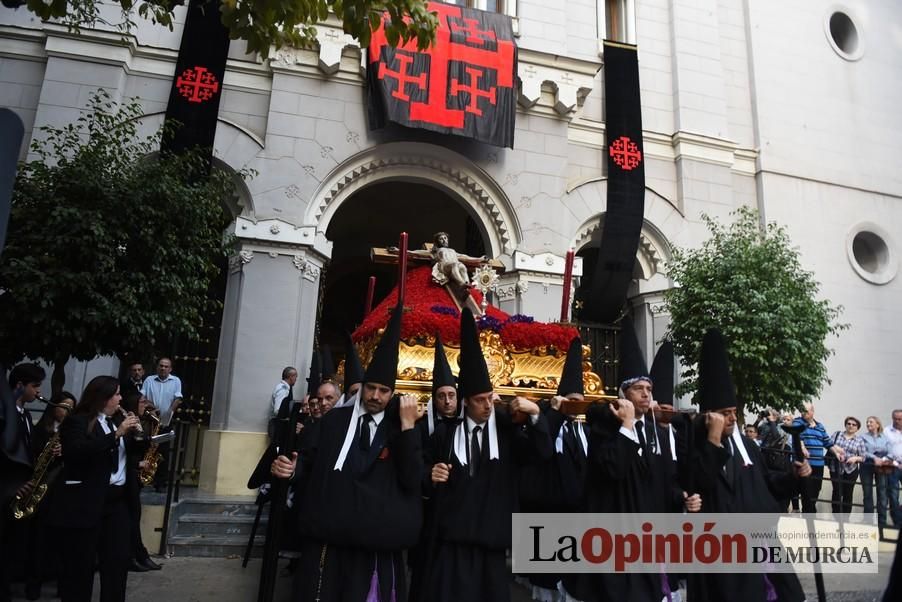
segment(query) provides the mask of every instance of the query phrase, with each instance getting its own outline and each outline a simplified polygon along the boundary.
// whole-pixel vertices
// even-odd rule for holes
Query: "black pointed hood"
[[[352,385],[356,383],[363,383],[364,371],[355,346],[349,332],[346,336],[344,378],[344,389],[346,390]]]
[[[720,410],[731,407],[738,407],[735,389],[730,372],[726,344],[721,332],[715,328],[706,332],[702,343],[698,370],[699,374],[698,378],[699,386],[698,395],[700,411],[705,412]]]
[[[436,335],[436,342],[434,352],[434,358],[432,382],[432,393],[434,397],[438,388],[444,386],[449,386],[456,387],[457,384],[453,375],[440,337]]]
[[[459,398],[464,399],[476,395],[493,391],[494,387],[491,381],[479,341],[475,320],[470,309],[465,307],[461,312],[460,333],[460,345],[461,349],[459,363],[460,369],[458,383]]]
[[[307,393],[312,396],[316,395],[319,387],[322,383],[322,366],[320,356],[317,350],[314,350],[312,356],[307,381],[308,385],[307,389]]]
[[[323,345],[320,348],[322,382],[330,382],[334,381],[336,372],[333,355],[332,356],[331,349],[327,346]]]
[[[392,314],[381,338],[374,352],[372,359],[368,365],[362,382],[378,383],[394,389],[396,383],[402,313],[404,308],[399,304],[393,309]]]
[[[567,354],[557,390],[557,395],[565,397],[570,394],[577,393],[583,396],[584,392],[582,356],[582,344],[579,337],[574,337],[571,342]]]
[[[669,341],[664,341],[658,350],[653,361],[650,373],[654,388],[654,399],[660,403],[674,405],[674,366],[675,364],[673,344]]]
[[[644,355],[639,345],[635,330],[631,320],[625,318],[622,323],[620,337],[619,372],[618,379],[620,383],[620,388],[628,387],[638,380],[643,379],[651,380]]]

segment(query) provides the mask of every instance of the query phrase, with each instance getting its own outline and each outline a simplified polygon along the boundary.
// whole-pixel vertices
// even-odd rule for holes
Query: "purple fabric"
[[[662,583],[662,590],[664,594],[664,598],[669,602],[673,602],[672,592],[670,587],[669,582],[668,576],[665,570],[664,565],[661,565],[661,570],[660,575]]]
[[[376,559],[376,565],[372,574],[370,587],[365,602],[380,602],[378,572],[378,556]],[[388,602],[397,602],[396,584],[395,581],[394,564],[392,561],[392,587],[389,600]]]
[[[765,583],[766,593],[766,598],[767,602],[775,602],[778,600],[778,596],[776,590],[771,582],[766,575],[763,575]]]

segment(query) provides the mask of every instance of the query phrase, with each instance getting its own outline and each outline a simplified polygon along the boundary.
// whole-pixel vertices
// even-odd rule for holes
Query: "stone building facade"
[[[414,130],[370,131],[367,127],[362,52],[335,22],[319,26],[317,50],[279,50],[263,63],[233,40],[224,81],[215,145],[217,162],[232,169],[252,168],[258,173],[240,193],[232,229],[240,245],[229,266],[210,430],[205,434],[201,486],[215,493],[238,493],[265,442],[267,396],[283,365],[295,365],[306,374],[322,270],[334,255],[360,255],[352,239],[392,243],[400,230],[430,232],[443,223],[507,265],[497,297],[503,309],[549,321],[559,314],[565,251],[597,245],[606,202],[604,91],[600,39],[610,37],[638,45],[646,162],[645,218],[631,300],[649,359],[668,325],[660,294],[673,284],[664,271],[672,246],[697,246],[706,236],[701,214],[724,220],[738,205],[756,206],[766,218],[787,226],[807,268],[813,270],[825,296],[845,307],[843,319],[852,325],[837,341],[818,417],[835,429],[846,413],[889,415],[901,385],[902,283],[896,276],[902,233],[902,174],[895,162],[902,145],[902,82],[899,78],[902,10],[893,0],[811,0],[795,4],[770,0],[470,0],[470,6],[511,14],[518,38],[521,88],[513,150]],[[99,28],[73,34],[21,11],[0,9],[0,104],[17,110],[27,128],[22,159],[34,127],[74,120],[94,89],[104,87],[118,100],[139,96],[147,114],[141,127],[149,132],[162,125],[183,24],[177,17],[173,31],[143,22],[129,39]]]

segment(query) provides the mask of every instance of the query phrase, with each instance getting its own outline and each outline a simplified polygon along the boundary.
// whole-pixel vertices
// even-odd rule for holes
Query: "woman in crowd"
[[[864,462],[866,451],[865,442],[858,434],[861,424],[857,418],[849,416],[844,419],[845,430],[835,432],[832,437],[833,445],[838,446],[845,452],[843,461],[833,460],[830,465],[832,491],[832,509],[835,515],[848,515],[851,510],[854,485],[858,478],[859,472],[859,465]]]
[[[889,443],[883,432],[882,422],[876,416],[869,416],[866,420],[866,432],[861,434],[866,446],[865,460],[860,466],[860,475],[863,488],[864,514],[872,514],[875,509],[874,504],[873,487],[876,483],[877,495],[877,514],[878,526],[882,527],[886,526],[887,498],[887,473],[882,469],[884,465],[892,466],[891,461],[885,459],[889,452]]]
[[[46,473],[44,480],[48,488],[32,517],[27,521],[30,534],[27,539],[26,560],[26,599],[35,600],[40,598],[41,583],[44,579],[57,579],[61,560],[55,534],[48,524],[49,517],[56,511],[59,500],[59,484],[56,479],[62,467],[61,447],[58,441],[48,449],[54,458]],[[61,424],[77,403],[74,394],[64,391],[53,396],[34,429],[32,436],[32,449],[36,459],[42,454],[53,436],[57,433]]]
[[[65,459],[60,481],[60,505],[66,510],[55,521],[59,528],[62,555],[67,559],[61,571],[61,597],[63,602],[91,602],[95,559],[99,561],[101,589],[100,602],[124,602],[130,550],[130,522],[126,496],[126,486],[128,481],[126,436],[138,428],[138,418],[132,415],[123,418],[120,411],[119,380],[108,376],[97,376],[88,383],[75,410],[60,426],[61,443]],[[137,447],[133,439],[128,442],[129,449]]]

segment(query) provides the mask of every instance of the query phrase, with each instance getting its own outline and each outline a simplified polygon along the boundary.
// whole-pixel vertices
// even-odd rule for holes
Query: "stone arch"
[[[395,142],[375,146],[351,157],[331,171],[318,188],[305,212],[304,226],[315,226],[318,234],[326,232],[330,222],[343,202],[363,188],[385,180],[399,180],[425,183],[441,189],[460,202],[471,213],[490,245],[489,253],[494,257],[511,256],[520,243],[522,235],[516,214],[501,187],[487,174],[467,158],[443,147],[419,142]]]
[[[671,249],[670,242],[656,226],[647,220],[643,220],[637,255],[637,266],[641,273],[640,279],[649,280],[658,274],[665,275],[664,266],[671,257]],[[575,235],[572,246],[577,251],[592,242],[596,242],[600,237],[604,214],[598,214],[582,224]]]

